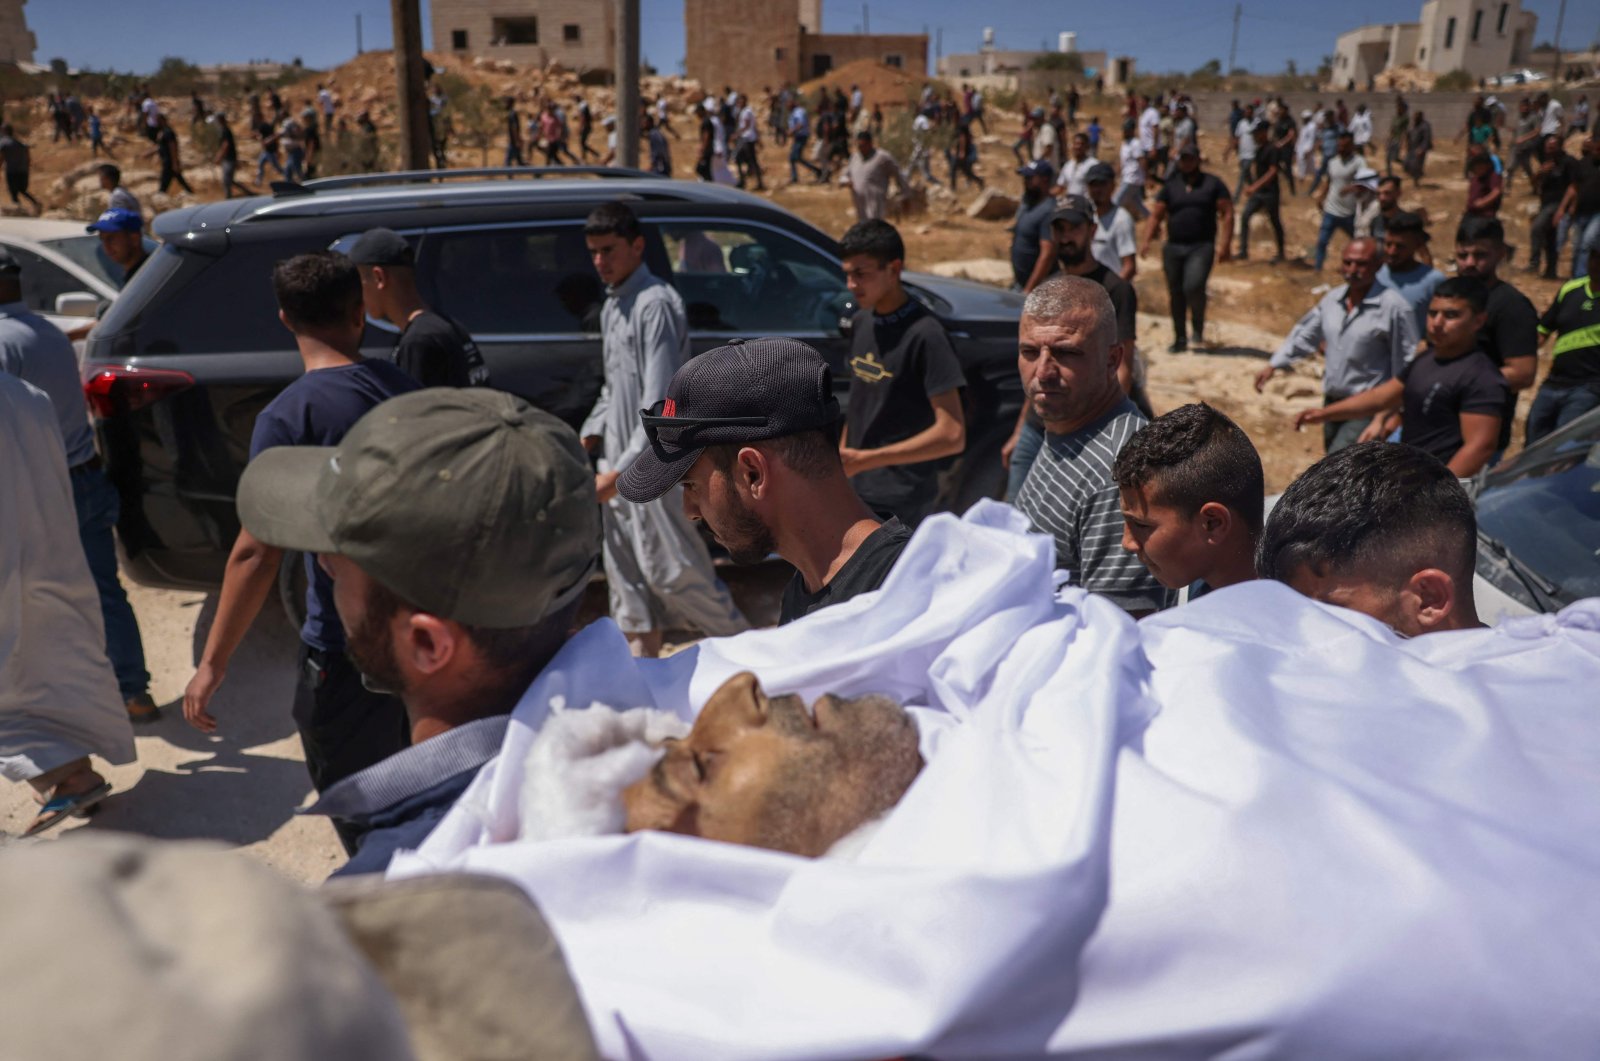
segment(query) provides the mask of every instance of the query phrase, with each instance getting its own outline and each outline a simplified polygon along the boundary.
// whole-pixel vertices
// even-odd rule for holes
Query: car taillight
[[[194,385],[194,378],[188,373],[176,370],[153,369],[128,366],[98,370],[84,382],[84,390],[88,403],[97,415],[107,417],[136,410]]]

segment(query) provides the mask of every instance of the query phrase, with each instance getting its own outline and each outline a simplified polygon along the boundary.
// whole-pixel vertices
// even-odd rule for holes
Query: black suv
[[[344,249],[365,229],[387,225],[413,240],[423,298],[470,329],[488,362],[495,386],[516,393],[578,427],[598,394],[603,375],[598,322],[604,291],[590,264],[581,229],[586,215],[602,201],[626,200],[646,224],[647,265],[683,295],[696,354],[736,336],[788,335],[810,342],[829,359],[842,392],[846,388],[850,302],[835,240],[765,199],[716,185],[662,179],[634,171],[564,169],[391,174],[334,178],[274,187],[274,195],[211,203],[169,212],[153,222],[162,245],[113,304],[86,345],[85,379],[109,473],[123,500],[120,532],[131,576],[147,585],[216,586],[238,528],[234,496],[256,415],[302,368],[291,337],[278,320],[269,276],[275,262],[313,249]],[[1022,401],[1014,355],[1021,296],[982,285],[908,272],[907,289],[943,321],[965,367],[969,449],[950,463],[942,501],[957,510],[1003,489],[1000,453]],[[363,349],[370,356],[388,356],[396,334],[386,323],[370,322]]]

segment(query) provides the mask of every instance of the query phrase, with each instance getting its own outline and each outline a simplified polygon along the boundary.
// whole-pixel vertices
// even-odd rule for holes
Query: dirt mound
[[[822,88],[837,89],[848,94],[852,85],[859,86],[863,93],[866,105],[900,106],[909,105],[917,99],[923,85],[937,79],[914,76],[900,69],[863,59],[840,66],[825,75],[802,84],[799,90],[806,95],[813,95]]]

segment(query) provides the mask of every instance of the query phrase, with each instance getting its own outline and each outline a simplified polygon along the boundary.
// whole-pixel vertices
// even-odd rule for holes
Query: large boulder
[[[1016,198],[1005,194],[996,188],[991,187],[985,189],[967,208],[968,217],[983,220],[1008,220],[1014,217],[1019,204]]]
[[[940,276],[969,280],[1001,286],[1010,286],[1014,278],[1010,262],[1004,259],[992,258],[941,261],[928,267],[926,271]]]

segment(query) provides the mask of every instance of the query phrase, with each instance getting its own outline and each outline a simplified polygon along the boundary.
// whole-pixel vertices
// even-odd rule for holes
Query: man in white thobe
[[[85,812],[111,790],[105,779],[90,766],[91,752],[116,765],[134,761],[132,729],[106,653],[99,599],[82,549],[72,532],[77,523],[64,446],[49,397],[17,377],[0,372],[0,777],[30,782],[43,806],[27,833],[39,832],[70,814]]]
[[[644,242],[637,218],[626,205],[611,202],[593,211],[586,224],[585,236],[594,266],[609,290],[601,315],[606,382],[580,433],[586,448],[600,457],[595,489],[603,511],[603,554],[613,619],[639,655],[657,655],[665,628],[692,628],[712,637],[740,632],[749,626],[713,570],[706,545],[684,513],[679,489],[645,505],[632,505],[616,495],[616,478],[650,443],[639,414],[662,400],[672,375],[690,355],[686,314],[681,298],[671,286],[654,276],[643,262]]]

